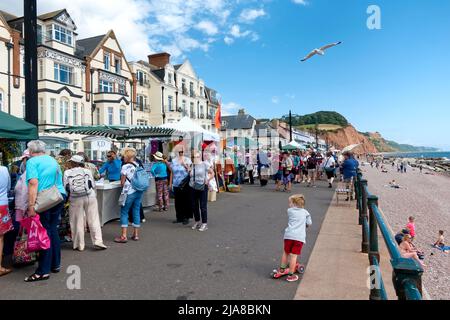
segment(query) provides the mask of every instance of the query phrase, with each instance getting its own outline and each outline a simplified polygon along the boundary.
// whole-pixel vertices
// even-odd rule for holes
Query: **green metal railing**
[[[359,223],[362,227],[362,234],[361,251],[368,254],[369,261],[371,268],[370,281],[371,285],[369,298],[372,300],[387,300],[387,296],[379,265],[380,265],[380,256],[378,244],[378,230],[380,231],[390,255],[390,260],[393,270],[392,279],[397,296],[399,300],[422,300],[422,279],[423,269],[417,261],[411,258],[406,259],[401,256],[399,248],[382,215],[378,205],[378,197],[369,193],[367,180],[363,179],[362,173],[359,171],[355,181],[356,205],[359,212]]]

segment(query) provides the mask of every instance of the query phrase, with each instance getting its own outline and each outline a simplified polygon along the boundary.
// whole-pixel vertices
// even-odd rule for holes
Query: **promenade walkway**
[[[244,185],[240,194],[221,193],[217,202],[209,204],[209,230],[203,233],[171,223],[175,215],[173,206],[168,213],[148,213],[139,242],[130,241],[126,244],[116,244],[111,241],[119,232],[119,222],[112,222],[104,226],[103,235],[109,250],[98,252],[90,248],[88,239],[86,251],[81,253],[71,250],[70,243],[63,246],[63,272],[53,275],[49,281],[27,284],[22,279],[33,272],[33,267],[16,270],[10,275],[0,278],[0,295],[5,299],[167,299],[189,300],[202,299],[266,299],[293,300],[299,284],[270,278],[270,271],[278,266],[283,244],[282,239],[287,220],[288,193],[274,192],[274,184],[264,187]],[[307,188],[303,185],[295,185],[293,192],[305,193],[307,209],[312,213],[313,225],[309,230],[301,261],[307,263],[333,195],[325,182],[320,182],[318,188]],[[66,271],[70,265],[79,266],[81,271],[81,290],[68,290],[66,283],[69,276]],[[315,267],[307,268],[307,275],[314,272]]]
[[[355,202],[350,203],[341,201],[337,206],[335,198],[328,210],[308,264],[308,269],[295,295],[295,300],[368,300],[370,291],[367,285],[369,277],[368,271],[369,263],[367,254],[361,253],[361,228],[358,224],[358,212],[355,208]],[[380,234],[379,241],[381,260],[380,267],[389,299],[396,299],[395,291],[391,282],[392,270],[389,259],[389,254]]]

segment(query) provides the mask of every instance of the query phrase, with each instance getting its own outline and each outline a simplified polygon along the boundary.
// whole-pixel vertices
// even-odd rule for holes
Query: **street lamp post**
[[[25,76],[25,103],[26,107],[25,114],[25,120],[37,126],[38,124],[38,98],[37,75],[37,15],[36,0],[24,0],[24,38],[26,39],[25,44],[25,66],[24,70]]]

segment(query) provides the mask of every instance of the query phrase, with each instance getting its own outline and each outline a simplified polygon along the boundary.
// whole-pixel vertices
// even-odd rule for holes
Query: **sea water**
[[[443,152],[417,152],[391,153],[384,153],[382,154],[386,157],[409,158],[445,158],[450,159],[450,151],[447,151]]]

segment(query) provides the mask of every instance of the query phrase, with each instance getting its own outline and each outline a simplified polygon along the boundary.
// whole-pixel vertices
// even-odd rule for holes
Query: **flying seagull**
[[[330,48],[338,45],[342,43],[341,41],[338,42],[330,44],[324,46],[319,49],[315,49],[308,54],[305,58],[300,61],[303,62],[304,62],[312,57],[317,54],[322,56],[325,54],[325,50],[329,49]]]

